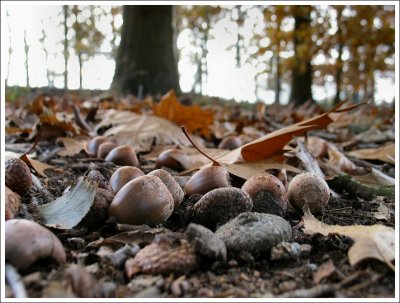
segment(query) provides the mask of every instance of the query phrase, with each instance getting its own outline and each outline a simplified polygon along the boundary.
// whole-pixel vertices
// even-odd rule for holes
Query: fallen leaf
[[[247,162],[251,162],[263,159],[282,149],[294,136],[300,136],[311,130],[327,127],[330,123],[334,121],[328,114],[348,111],[362,104],[348,106],[348,107],[341,109],[339,108],[347,101],[345,100],[329,111],[310,119],[280,129],[240,147],[243,159]]]
[[[342,172],[345,172],[351,174],[355,172],[359,169],[351,160],[347,158],[343,152],[339,151],[339,150],[334,144],[330,143],[328,143],[329,164]]]
[[[282,163],[277,162],[272,159],[265,159],[260,161],[248,163],[236,163],[227,165],[226,167],[229,172],[230,173],[246,180],[250,178],[251,176],[262,173],[266,173],[267,170],[276,169],[285,169],[289,171],[296,173],[296,174],[304,172],[303,171],[295,167],[288,164]]]
[[[208,110],[203,110],[200,106],[196,105],[188,106],[182,105],[177,98],[174,91],[171,90],[161,98],[160,103],[153,106],[153,111],[154,115],[167,119],[174,122],[179,126],[183,125],[189,133],[194,133],[197,131],[202,135],[209,138],[210,132],[210,126],[213,121],[213,113]]]
[[[391,216],[391,209],[386,205],[384,201],[384,197],[382,197],[378,196],[377,199],[376,199],[379,204],[379,206],[376,212],[373,212],[374,217],[378,220],[384,220],[389,221]]]
[[[390,262],[395,259],[395,233],[393,228],[378,224],[370,226],[356,225],[347,226],[331,225],[325,224],[314,217],[308,209],[304,209],[304,214],[303,218],[304,222],[304,233],[312,235],[318,233],[327,236],[334,234],[338,234],[346,236],[352,239],[354,242],[353,246],[349,249],[348,254],[350,264],[354,266],[361,261],[365,259],[372,258],[377,259],[387,264],[390,268],[394,270],[394,265]]]
[[[374,160],[378,160],[392,164],[395,164],[395,144],[393,143],[391,144],[377,148],[365,149],[361,149],[348,152],[347,155],[360,159]]]
[[[103,134],[106,136],[113,136],[118,144],[128,144],[135,148],[136,152],[145,151],[150,151],[153,144],[160,145],[174,145],[184,147],[192,146],[191,145],[178,126],[171,122],[163,118],[153,116],[139,115],[131,112],[109,109],[111,110],[98,110],[97,117],[102,121],[96,126],[96,131],[102,128],[110,128]]]
[[[331,258],[329,260],[319,266],[317,269],[313,274],[313,278],[314,284],[318,284],[321,280],[328,277],[332,275],[336,270],[335,266]]]
[[[86,140],[79,140],[74,138],[62,137],[57,140],[61,141],[64,145],[64,149],[59,151],[58,154],[60,156],[73,156],[80,153],[81,151],[85,149],[87,142]]]
[[[304,166],[308,172],[312,172],[324,178],[325,176],[318,164],[317,160],[314,157],[307,149],[299,138],[294,138],[297,143],[299,150],[299,151],[295,153],[297,157],[298,158],[302,161]]]
[[[395,179],[374,168],[372,168],[371,172],[363,175],[353,175],[351,176],[359,182],[372,187],[393,186],[395,186]]]
[[[70,229],[76,226],[85,216],[89,211],[93,203],[96,192],[96,186],[83,179],[78,181],[78,183],[74,186],[65,194],[54,201],[38,207],[39,212],[44,220],[44,224],[50,227],[61,229]]]

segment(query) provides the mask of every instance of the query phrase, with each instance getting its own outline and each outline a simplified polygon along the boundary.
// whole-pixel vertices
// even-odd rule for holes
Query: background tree
[[[124,22],[122,30],[121,41],[118,52],[116,63],[116,68],[112,88],[123,93],[132,93],[136,95],[147,94],[162,94],[172,89],[180,93],[179,81],[176,57],[175,59],[173,48],[175,41],[173,41],[172,14],[172,6],[144,6],[124,6],[123,13],[123,18]]]
[[[311,6],[292,6],[292,12],[295,23],[293,36],[294,50],[294,65],[292,71],[292,80],[291,87],[290,102],[294,102],[296,104],[301,104],[309,100],[313,100],[311,88],[312,82],[312,68],[311,64],[312,50],[312,44],[310,28],[311,20]]]

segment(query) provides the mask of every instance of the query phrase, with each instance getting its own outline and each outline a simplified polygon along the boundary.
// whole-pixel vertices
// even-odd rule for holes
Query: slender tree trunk
[[[84,88],[82,86],[83,73],[82,75],[83,64],[82,53],[78,53],[79,70],[79,89],[80,89]]]
[[[9,77],[10,71],[10,65],[12,52],[11,41],[11,36],[12,38],[11,32],[10,25],[7,21],[8,25],[8,34],[9,38],[8,43],[8,50],[7,67],[7,73],[5,81],[5,85],[7,88],[8,84]],[[8,11],[6,11],[7,18],[9,18],[10,17]]]
[[[343,7],[339,7],[338,9],[337,7],[337,23],[338,29],[337,33],[338,45],[338,56],[336,70],[335,76],[336,88],[336,92],[334,102],[334,104],[338,104],[340,102],[341,98],[340,99],[340,94],[342,90],[342,83],[343,65],[342,56],[343,52],[343,48],[342,25],[341,27],[342,19],[342,15]]]
[[[64,89],[68,89],[68,69],[69,49],[68,36],[67,38],[68,32],[67,20],[68,16],[68,6],[66,5],[63,6],[64,19],[63,23],[64,27]]]
[[[242,20],[244,15],[241,9],[241,6],[237,4],[236,8],[238,12],[237,29],[237,39],[235,47],[236,47],[236,58],[235,56],[236,62],[236,68],[240,68],[241,66],[241,46],[240,44],[242,40],[242,36],[241,36],[239,31]]]
[[[276,60],[275,58],[276,63],[276,67],[275,86],[275,98],[274,103],[276,104],[280,104],[281,83],[281,79],[280,64],[280,60],[279,49],[276,54]]]
[[[117,91],[124,93],[131,93],[137,95],[140,87],[143,89],[143,95],[152,94],[163,94],[169,90],[173,89],[180,94],[179,80],[177,64],[173,49],[173,37],[172,14],[172,6],[165,5],[161,6],[153,5],[149,6],[143,5],[124,6],[123,17],[124,22],[122,30],[121,41],[117,56],[115,74],[113,79],[112,88]]]
[[[311,20],[310,16],[311,12],[311,6],[297,6],[294,16],[295,17],[294,42],[295,53],[294,57],[296,61],[292,70],[292,80],[290,102],[293,102],[298,105],[304,103],[309,100],[313,100],[311,87],[312,85],[312,77],[311,54],[300,55],[300,50],[305,49],[310,50],[312,45],[311,37],[309,33]]]
[[[30,87],[29,68],[29,45],[27,44],[26,35],[26,30],[24,30],[24,42],[25,60],[26,78],[26,83],[27,87]]]
[[[337,104],[340,102],[341,98],[340,99],[340,94],[342,90],[342,82],[343,66],[343,62],[341,58],[343,51],[343,44],[341,43],[340,42],[339,46],[337,64],[335,76],[336,88],[336,92],[335,96],[334,103]]]

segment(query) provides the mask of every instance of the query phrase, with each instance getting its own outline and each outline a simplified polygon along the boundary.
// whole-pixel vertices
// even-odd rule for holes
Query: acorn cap
[[[130,181],[121,188],[115,196],[108,210],[109,216],[115,218],[118,223],[137,225],[144,224],[158,224],[166,221],[173,212],[174,204],[173,198],[170,192],[163,182],[158,177],[145,175]]]
[[[226,188],[219,188],[211,191],[206,194],[193,206],[194,218],[195,221],[203,225],[212,229],[219,225],[224,224],[242,212],[252,211],[253,203],[250,197],[247,193],[240,189],[232,187],[228,187]]]
[[[249,194],[253,201],[253,211],[258,212],[264,212],[274,214],[281,216],[284,214],[287,208],[287,198],[285,186],[283,184],[278,178],[270,174],[258,174],[251,177],[243,184],[242,189]]]
[[[185,191],[188,196],[195,194],[204,194],[214,189],[219,188],[228,187],[230,186],[229,173],[225,167],[221,166],[211,166],[202,169],[196,172],[188,181],[185,186]]]
[[[135,257],[127,260],[125,264],[125,271],[129,279],[130,278],[137,273],[152,274],[188,273],[196,268],[198,264],[196,255],[192,247],[189,243],[186,238],[176,233],[171,234],[158,235],[152,244],[146,246],[137,253]]]

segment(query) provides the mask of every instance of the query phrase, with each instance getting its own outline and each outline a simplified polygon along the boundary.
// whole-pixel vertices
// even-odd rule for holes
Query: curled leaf
[[[96,186],[83,179],[81,180],[64,195],[52,202],[38,207],[38,209],[46,225],[49,226],[61,229],[69,229],[75,227],[85,216],[89,211],[93,203],[96,192]]]

